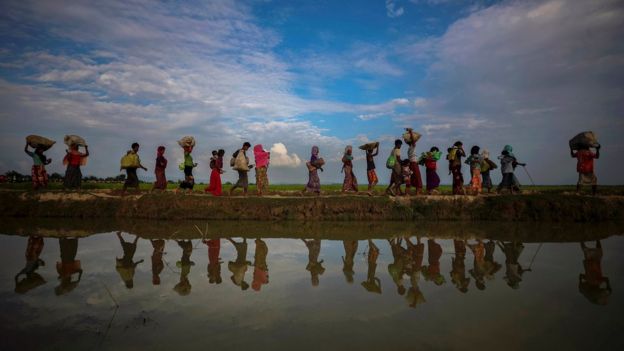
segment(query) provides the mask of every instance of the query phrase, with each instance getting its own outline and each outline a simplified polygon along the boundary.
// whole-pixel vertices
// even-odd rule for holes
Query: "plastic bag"
[[[120,164],[122,169],[131,168],[138,168],[140,165],[139,158],[137,154],[130,152],[129,152],[121,158]]]
[[[393,151],[387,159],[386,164],[386,168],[391,169],[393,169],[396,163],[396,158]]]
[[[50,139],[37,135],[30,135],[26,137],[26,141],[32,148],[36,148],[41,147],[44,151],[47,150],[53,146],[56,142]]]
[[[73,145],[83,146],[87,146],[85,139],[77,135],[66,135],[64,138],[64,142],[67,146],[71,147]]]

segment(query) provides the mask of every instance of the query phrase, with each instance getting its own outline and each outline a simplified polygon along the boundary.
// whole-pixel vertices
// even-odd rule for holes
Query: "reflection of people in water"
[[[369,292],[381,294],[381,284],[380,279],[376,277],[377,259],[379,255],[379,250],[377,246],[373,243],[371,239],[368,239],[368,245],[369,249],[368,254],[368,263],[367,280],[360,284]]]
[[[42,237],[30,235],[28,239],[27,246],[25,253],[26,262],[25,266],[15,277],[15,292],[23,294],[37,287],[46,283],[45,279],[35,271],[41,266],[45,266],[45,262],[39,258],[44,245],[44,241]],[[19,281],[19,275],[26,275],[23,279]]]
[[[163,257],[165,245],[165,240],[161,239],[157,239],[155,240],[150,240],[153,247],[153,252],[151,257],[152,267],[152,281],[153,285],[160,285],[160,274],[164,268]]]
[[[495,241],[490,240],[484,244],[485,250],[485,254],[484,258],[485,264],[485,276],[487,280],[493,280],[495,275],[501,268],[501,264],[494,261],[494,253],[496,246]]]
[[[429,265],[423,268],[423,273],[426,281],[433,281],[437,285],[443,285],[446,281],[444,277],[440,272],[440,259],[442,254],[442,250],[441,245],[435,242],[435,239],[428,239],[427,243],[428,251],[428,263]]]
[[[603,277],[601,263],[603,253],[600,241],[596,241],[596,247],[594,248],[587,247],[584,242],[580,243],[584,255],[584,259],[583,263],[585,271],[585,274],[579,274],[579,291],[590,301],[595,304],[603,305],[607,305],[609,297],[612,291],[608,277]]]
[[[522,280],[522,276],[524,272],[531,270],[529,269],[525,269],[519,264],[518,260],[525,246],[520,242],[511,242],[503,243],[499,241],[497,243],[498,245],[504,253],[506,258],[505,262],[506,266],[506,275],[504,278],[508,285],[509,286],[514,289],[519,289],[519,284]]]
[[[220,253],[220,237],[215,239],[203,240],[203,243],[207,245],[208,249],[208,259],[207,274],[210,284],[222,284],[221,269],[221,264],[222,262],[219,257]]]
[[[393,238],[387,240],[390,246],[393,257],[393,262],[388,265],[388,271],[393,281],[397,287],[397,291],[399,295],[404,295],[406,290],[403,281],[403,276],[405,272],[405,268],[407,255],[407,251],[402,245],[402,238]]]
[[[475,280],[476,287],[480,290],[484,290],[486,286],[485,285],[486,266],[485,261],[485,246],[481,240],[477,238],[477,243],[472,244],[468,244],[468,245],[472,252],[474,257],[473,264],[473,268],[469,271],[471,275]]]
[[[176,267],[180,268],[180,275],[179,282],[174,286],[174,290],[181,296],[185,296],[190,294],[191,290],[191,285],[188,277],[191,268],[195,263],[190,260],[191,255],[193,250],[193,245],[191,240],[176,240],[177,243],[182,250],[182,256],[180,261],[176,262]]]
[[[345,256],[342,257],[343,263],[343,271],[345,278],[348,283],[353,283],[354,279],[354,257],[357,252],[358,244],[358,240],[343,240],[343,244],[345,252]]]
[[[263,284],[269,284],[268,267],[266,260],[268,253],[268,248],[265,242],[259,238],[255,240],[255,245],[254,264],[253,262],[254,269],[252,285],[252,289],[259,292]]]
[[[424,252],[425,246],[421,242],[420,237],[417,237],[417,243],[413,244],[408,238],[405,239],[408,247],[407,252],[408,256],[407,272],[409,275],[411,285],[407,292],[406,298],[410,307],[414,308],[418,305],[426,302],[425,298],[418,285],[423,267],[422,265],[424,257]]]
[[[241,287],[242,290],[246,290],[249,288],[249,284],[244,280],[247,269],[251,262],[246,259],[248,245],[245,238],[242,242],[237,243],[233,239],[229,238],[227,240],[231,242],[234,246],[238,255],[235,262],[229,261],[228,264],[228,268],[232,273],[231,279],[234,284]]]
[[[468,291],[468,287],[470,282],[470,278],[466,277],[465,265],[466,249],[466,240],[454,240],[454,245],[455,257],[452,258],[452,270],[450,273],[451,281],[460,292],[465,293]]]
[[[123,238],[120,231],[117,234],[117,236],[123,249],[123,258],[116,258],[116,269],[121,278],[124,282],[126,287],[129,289],[133,288],[133,280],[136,266],[144,261],[143,259],[133,263],[133,258],[136,251],[138,236],[136,236],[132,242],[126,242]]]
[[[59,238],[61,261],[56,263],[56,268],[59,275],[60,285],[55,288],[56,295],[62,295],[71,292],[79,283],[83,272],[80,260],[76,260],[77,249],[78,245],[78,238]],[[78,277],[76,281],[72,281],[72,275],[78,272]]]
[[[321,244],[321,239],[312,239],[310,240],[300,239],[304,242],[308,249],[309,253],[308,257],[309,261],[306,270],[310,271],[311,277],[311,282],[313,286],[319,286],[319,276],[325,272],[325,268],[322,266],[323,260],[318,260],[320,254]]]

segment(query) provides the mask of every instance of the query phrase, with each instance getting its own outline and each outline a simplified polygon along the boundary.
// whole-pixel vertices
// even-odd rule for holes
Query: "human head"
[[[394,143],[395,144],[395,148],[400,148],[402,145],[402,141],[400,139],[396,139]]]
[[[479,153],[480,149],[480,147],[475,145],[471,149],[471,154],[473,155],[477,155]]]
[[[347,145],[345,148],[345,154],[350,155],[352,154],[352,147],[351,145]]]
[[[193,147],[191,146],[187,146],[183,147],[183,150],[187,153],[191,153],[193,151]]]
[[[141,146],[136,142],[134,142],[131,146],[132,150],[136,152],[140,151],[139,150],[139,146]]]
[[[509,152],[506,150],[504,150],[500,153],[505,156],[509,155]]]
[[[217,153],[218,156],[222,157],[225,153],[224,149],[219,149]]]
[[[215,150],[212,151],[212,156],[217,156],[218,152]]]
[[[159,146],[157,149],[158,156],[159,155],[163,155],[165,151],[165,147],[163,146]]]
[[[317,156],[319,153],[319,147],[317,146],[312,146],[311,150],[311,154],[314,156]]]
[[[433,146],[430,150],[430,152],[439,152],[439,148],[435,146]]]
[[[245,142],[243,145],[243,149],[246,150],[248,150],[251,146],[252,145],[248,142]]]
[[[79,147],[79,145],[77,144],[71,144],[70,149],[73,150],[77,151]]]
[[[406,289],[403,285],[399,285],[397,288],[397,290],[398,294],[402,296],[403,295],[405,294],[406,290]]]
[[[456,141],[453,146],[458,147],[462,147],[463,145],[464,144],[460,141]]]
[[[408,166],[410,165],[410,161],[409,159],[405,159],[401,161],[401,166]]]
[[[483,158],[488,159],[489,157],[489,151],[488,149],[484,149],[483,148],[482,153]]]

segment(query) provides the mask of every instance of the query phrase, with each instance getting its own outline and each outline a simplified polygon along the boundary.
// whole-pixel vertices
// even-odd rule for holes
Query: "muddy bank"
[[[408,223],[401,221],[304,222],[300,221],[235,221],[189,220],[182,221],[166,220],[162,221],[134,219],[71,219],[49,218],[38,219],[12,218],[4,218],[0,225],[0,234],[5,234],[25,236],[32,235],[47,237],[77,237],[82,238],[103,233],[122,232],[137,235],[145,239],[200,239],[234,237],[257,238],[314,238],[334,240],[359,240],[388,238],[396,236],[415,236],[445,239],[485,239],[528,242],[576,242],[597,240],[624,233],[624,223],[605,222],[601,223],[547,223],[471,222],[469,226],[464,222],[453,221]]]
[[[624,221],[624,196],[607,196],[597,197],[555,194],[532,194],[528,195],[475,197],[467,196],[441,196],[398,198],[379,196],[279,197],[214,197],[202,195],[148,194],[121,198],[104,192],[65,193],[61,192],[0,192],[0,217],[55,218],[104,218],[230,220],[318,220],[341,221],[462,221],[585,222]]]

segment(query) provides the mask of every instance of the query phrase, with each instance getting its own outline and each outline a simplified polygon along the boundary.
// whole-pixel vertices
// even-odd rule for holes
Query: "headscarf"
[[[318,158],[319,151],[319,147],[317,146],[313,146],[311,150],[311,157],[310,162],[313,162],[317,160]]]
[[[253,150],[255,159],[256,166],[257,168],[264,167],[268,166],[269,164],[270,153],[263,149],[263,146],[260,144],[256,144],[258,145],[255,145]]]
[[[489,159],[489,150],[487,149],[483,149],[482,152],[482,157],[485,159]]]
[[[163,156],[165,151],[165,147],[163,146],[159,146],[157,149],[157,157],[159,157]]]
[[[510,145],[505,145],[503,151],[507,151],[509,155],[509,156],[514,157],[513,150],[512,146]]]
[[[351,145],[347,145],[345,148],[344,154],[343,157],[344,158],[349,161],[353,160],[353,155],[348,153],[350,152],[349,151],[353,152],[352,151],[352,147]]]

